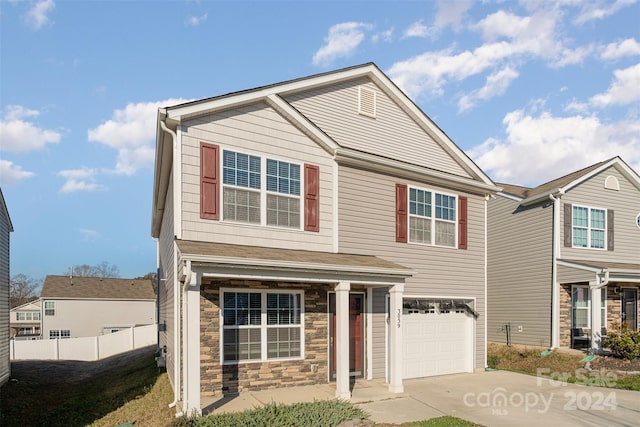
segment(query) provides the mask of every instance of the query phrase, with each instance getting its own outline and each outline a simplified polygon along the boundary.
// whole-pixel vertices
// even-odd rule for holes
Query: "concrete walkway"
[[[591,386],[561,383],[544,378],[504,371],[459,374],[404,381],[405,393],[391,394],[382,380],[360,381],[354,385],[351,400],[370,414],[370,419],[376,422],[399,423],[424,420],[445,415],[451,415],[488,426],[640,426],[640,392]],[[229,397],[218,400],[203,398],[203,410],[204,414],[241,411],[273,402],[286,404],[334,398],[335,386],[330,384],[242,393],[235,397]],[[598,377],[596,372],[584,381],[595,384],[616,379]]]

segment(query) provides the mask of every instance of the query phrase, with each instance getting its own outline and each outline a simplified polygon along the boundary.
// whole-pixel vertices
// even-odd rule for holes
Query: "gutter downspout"
[[[185,261],[185,280],[179,292],[181,303],[182,316],[177,317],[181,317],[183,324],[187,318],[188,313],[188,309],[184,295],[185,296],[187,289],[191,284],[192,270],[192,264],[190,260]],[[176,418],[181,417],[184,413],[184,406],[189,404],[187,392],[188,382],[188,377],[186,369],[183,366],[182,371],[183,377],[182,394],[183,410],[176,414]],[[188,361],[188,342],[183,342],[182,349],[181,360]],[[183,331],[182,337],[183,341],[186,341],[186,331]],[[182,327],[179,321],[179,329]]]
[[[560,289],[557,277],[557,261],[560,255],[560,247],[559,242],[560,232],[560,199],[563,193],[559,191],[554,195],[549,193],[549,198],[553,203],[552,252],[553,259],[552,262],[552,301],[551,324],[551,348],[558,348],[560,345],[560,327],[559,323],[560,319]]]
[[[167,406],[171,408],[175,407],[180,397],[180,391],[181,387],[180,380],[180,374],[179,370],[181,365],[179,336],[180,326],[180,316],[178,316],[178,300],[179,294],[177,290],[176,271],[175,265],[176,255],[175,242],[173,243],[174,249],[174,264],[173,273],[174,277],[173,288],[174,292],[173,303],[174,307],[173,311],[174,321],[174,355],[174,369],[173,367],[174,378],[173,382],[174,388],[174,400]],[[161,120],[160,125],[163,130],[171,135],[172,139],[172,149],[175,150],[175,146],[177,139],[176,133],[166,126],[165,121]],[[176,417],[182,416],[181,412],[176,413]]]

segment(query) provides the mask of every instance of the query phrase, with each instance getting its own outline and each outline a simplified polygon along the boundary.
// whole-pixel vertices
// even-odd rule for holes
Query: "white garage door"
[[[405,379],[473,371],[473,330],[474,318],[470,315],[461,310],[441,311],[437,309],[427,310],[405,310],[403,317],[403,375]]]

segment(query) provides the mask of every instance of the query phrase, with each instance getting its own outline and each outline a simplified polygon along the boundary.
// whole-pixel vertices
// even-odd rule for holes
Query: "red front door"
[[[364,324],[362,316],[364,305],[364,294],[349,294],[349,355],[350,375],[356,377],[364,377]],[[337,349],[335,345],[336,313],[335,293],[329,293],[329,300],[330,322],[330,366],[331,378],[335,379],[336,375],[335,362]]]

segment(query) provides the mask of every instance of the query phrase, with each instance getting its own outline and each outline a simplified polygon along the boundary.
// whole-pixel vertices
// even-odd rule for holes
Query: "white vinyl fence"
[[[157,340],[157,325],[150,325],[126,329],[109,334],[93,337],[87,337],[60,339],[27,340],[23,341],[10,340],[10,360],[69,360],[94,361],[106,358],[116,354],[156,344]]]

